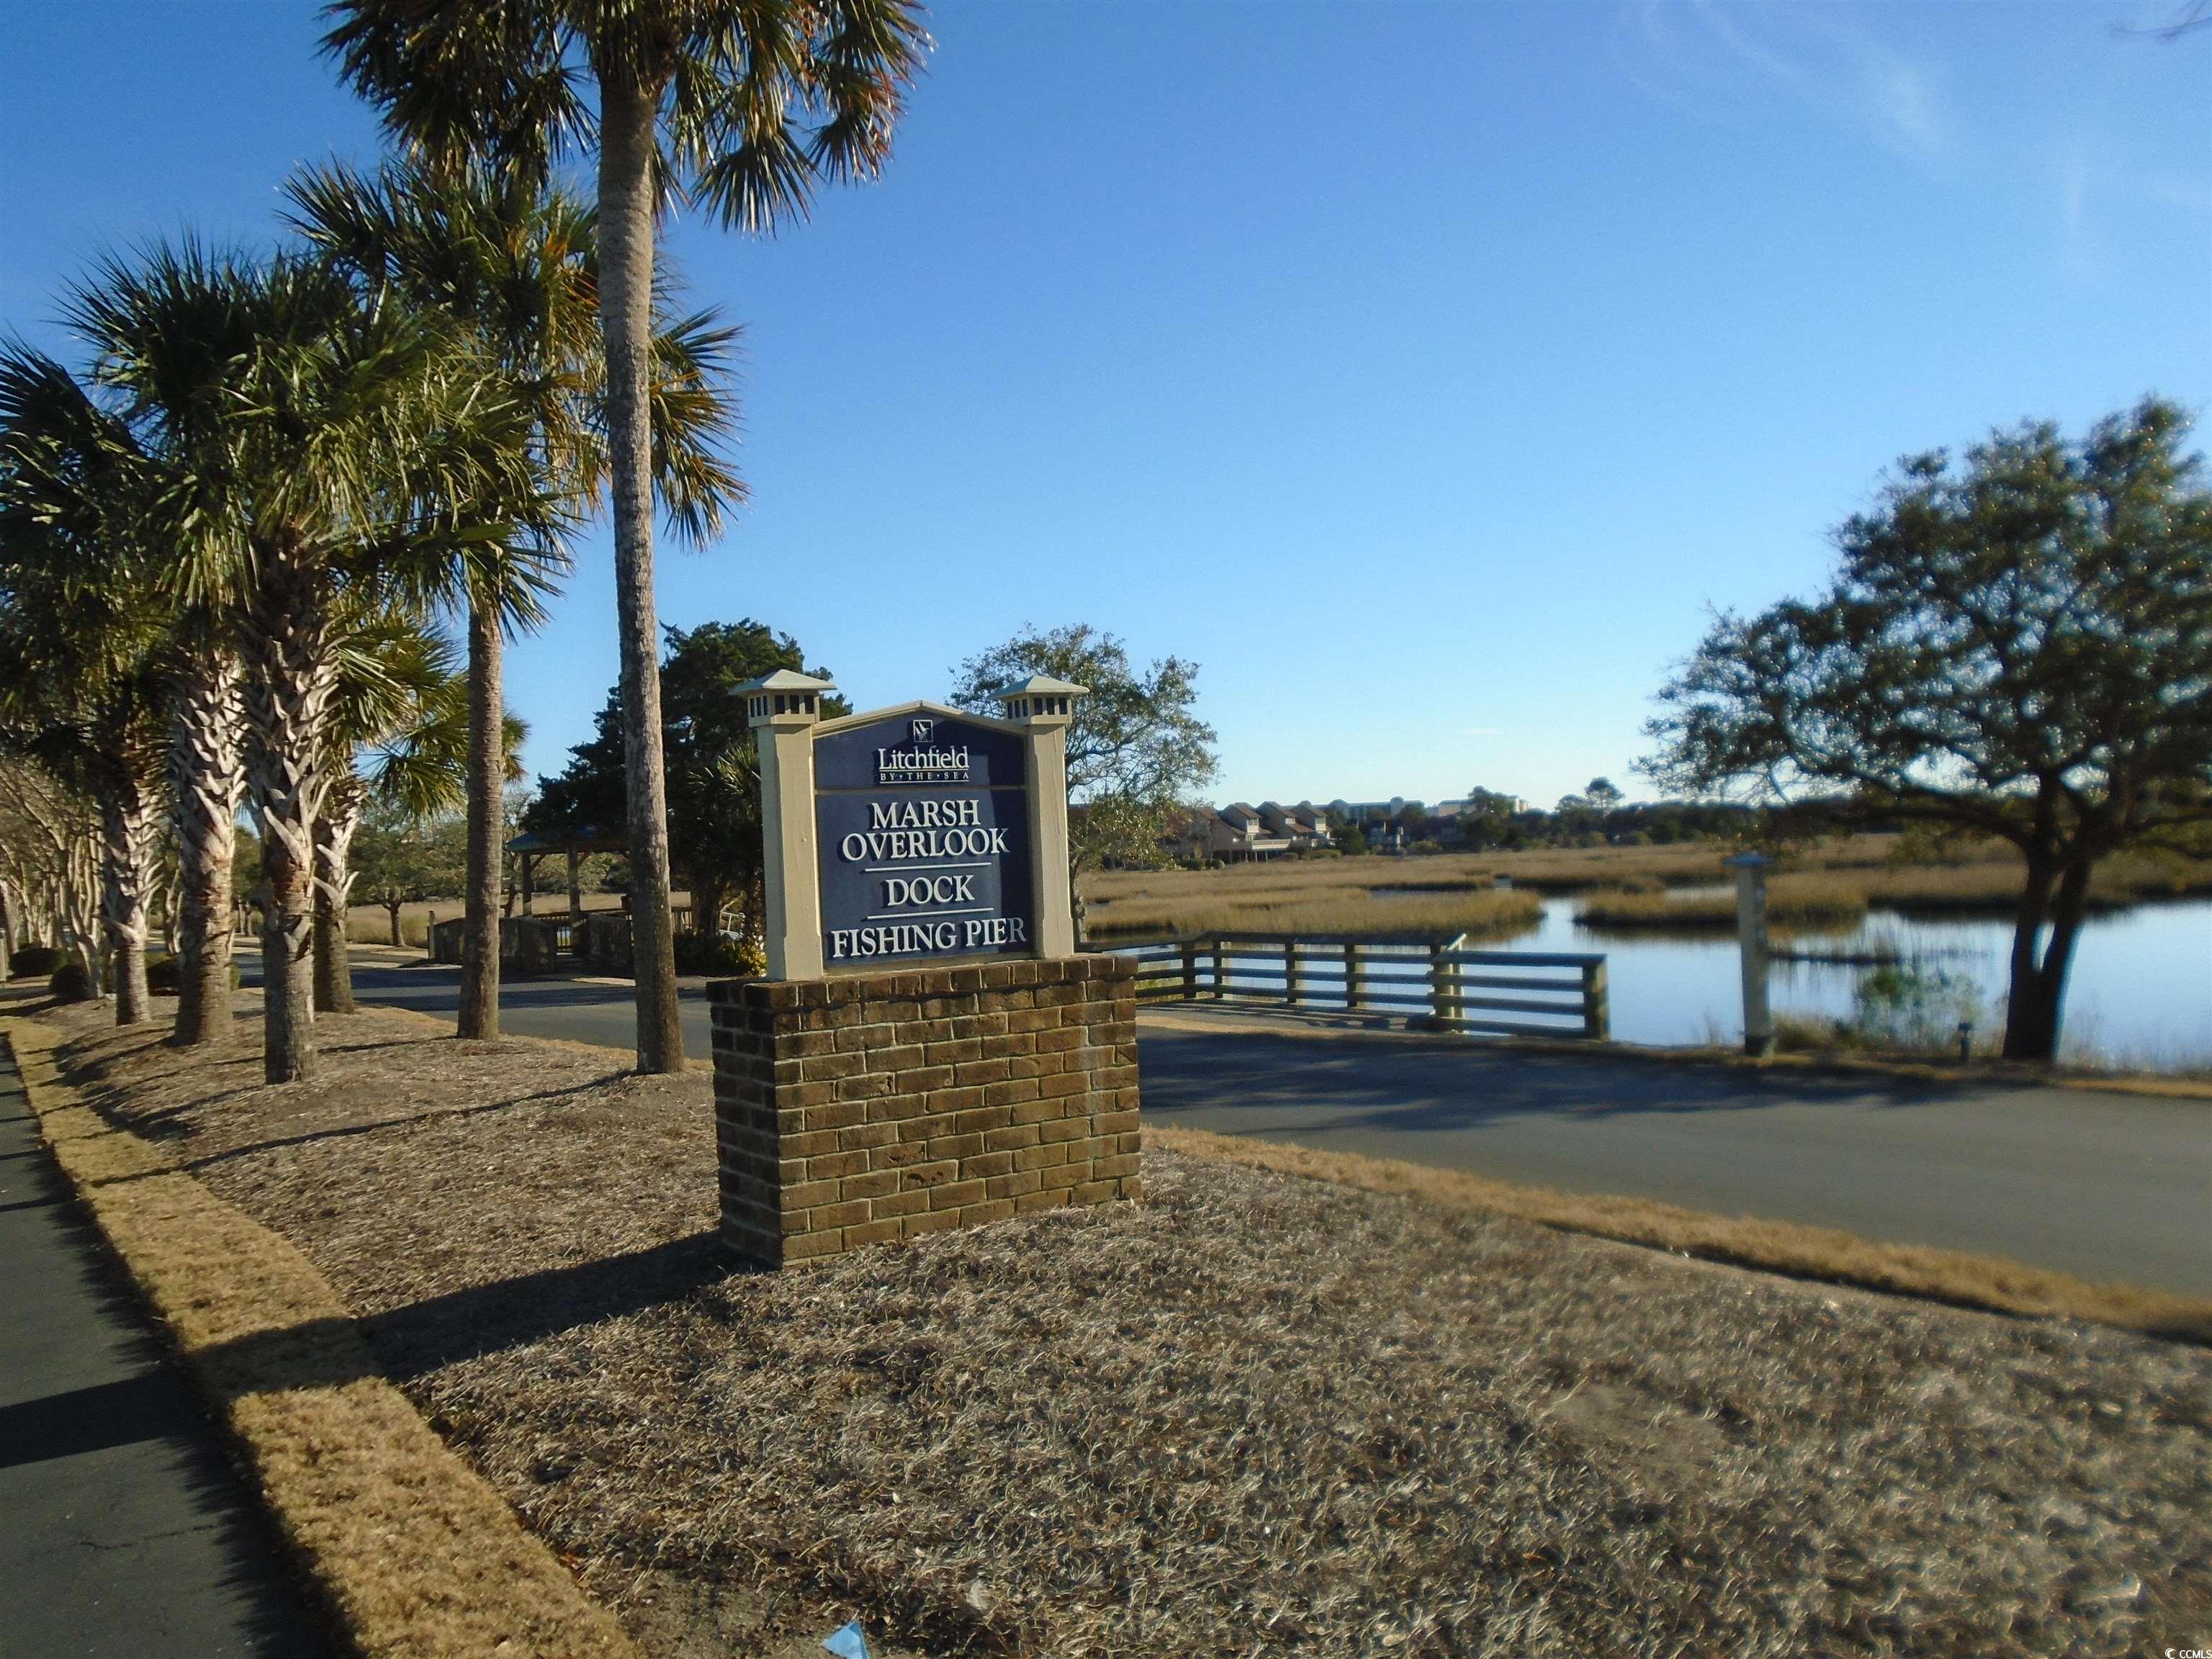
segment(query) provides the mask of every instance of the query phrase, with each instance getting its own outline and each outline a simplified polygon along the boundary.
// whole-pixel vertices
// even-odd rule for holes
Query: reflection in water
[[[2141,907],[2089,920],[2075,950],[2066,1012],[2066,1057],[2164,1070],[2212,1064],[2212,900],[2194,900]],[[1621,1041],[1654,1045],[1741,1039],[1741,1009],[1735,945],[1732,933],[1656,938],[1581,927],[1573,921],[1573,898],[1546,898],[1541,925],[1495,947],[1523,951],[1603,951],[1607,957],[1613,1036]],[[1784,947],[1844,957],[1889,956],[1972,982],[1983,1009],[1975,1037],[1977,1050],[1992,1050],[2001,1036],[2011,928],[2001,920],[1918,921],[1877,911],[1855,929],[1784,938]],[[1772,999],[1777,1015],[1840,1018],[1852,1014],[1855,991],[1869,969],[1850,963],[1778,961],[1773,969]]]

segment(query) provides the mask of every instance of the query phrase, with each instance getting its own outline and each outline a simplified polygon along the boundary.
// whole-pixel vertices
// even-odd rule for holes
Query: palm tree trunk
[[[329,598],[323,574],[296,542],[285,538],[266,547],[262,579],[243,629],[249,744],[248,763],[253,810],[261,832],[269,899],[264,933],[264,1077],[271,1085],[305,1080],[313,1073],[312,957],[315,822],[323,804],[329,702],[336,678],[329,648]]]
[[[143,1024],[149,1017],[146,947],[149,928],[145,898],[155,807],[142,781],[126,771],[100,793],[103,908],[111,957],[118,1026]]]
[[[350,844],[359,823],[366,792],[348,765],[335,775],[315,824],[315,911],[313,957],[314,1006],[317,1012],[349,1014],[356,1009],[347,943],[347,926],[354,876],[350,867]]]
[[[472,592],[468,623],[469,720],[467,774],[467,858],[457,1036],[489,1041],[499,1036],[501,836],[504,823],[505,745],[501,619],[496,604]]]
[[[692,909],[692,933],[711,944],[720,934],[720,920],[723,904],[724,884],[719,876],[701,874],[695,872],[690,878]]]
[[[646,89],[603,76],[598,222],[600,312],[607,369],[607,395],[631,874],[638,1071],[648,1073],[679,1073],[684,1063],[675,973],[652,547],[653,520],[648,385],[655,201],[652,178],[657,97]]]
[[[237,815],[244,787],[242,750],[243,713],[235,657],[226,652],[214,655],[204,675],[195,676],[182,690],[174,717],[170,760],[179,855],[178,948],[180,996],[173,1040],[180,1046],[199,1046],[228,1036],[232,1024],[230,979],[234,909],[232,875]]]

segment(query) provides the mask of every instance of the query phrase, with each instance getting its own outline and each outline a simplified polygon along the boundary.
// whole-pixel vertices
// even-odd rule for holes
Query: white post
[[[748,717],[758,749],[763,809],[767,967],[769,977],[777,980],[816,979],[823,974],[819,878],[816,852],[814,728],[818,716],[818,694],[830,684],[782,671],[749,686]]]
[[[1066,746],[1074,705],[1088,691],[1085,686],[1035,675],[1020,684],[1004,687],[998,692],[1007,718],[1024,733],[1037,957],[1048,959],[1076,953],[1068,842]]]
[[[1743,1047],[1747,1054],[1764,1058],[1774,1053],[1775,1037],[1769,1001],[1770,945],[1767,911],[1766,872],[1772,860],[1759,853],[1744,853],[1723,860],[1735,875],[1744,1029]]]
[[[1026,741],[1030,830],[1039,957],[1049,959],[1075,953],[1072,884],[1069,867],[1066,761],[1066,715],[1033,714],[1023,721]]]

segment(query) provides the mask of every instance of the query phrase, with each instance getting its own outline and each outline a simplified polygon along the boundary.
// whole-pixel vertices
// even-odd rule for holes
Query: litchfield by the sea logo
[[[969,750],[966,744],[939,745],[934,741],[935,719],[917,717],[909,721],[909,746],[876,749],[878,784],[968,783],[970,780]]]

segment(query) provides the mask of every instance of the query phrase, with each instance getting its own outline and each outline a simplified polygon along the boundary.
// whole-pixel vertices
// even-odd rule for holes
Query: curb
[[[611,1613],[594,1601],[497,1492],[437,1437],[404,1395],[381,1374],[350,1313],[304,1254],[167,1163],[153,1146],[107,1123],[58,1075],[53,1033],[30,1020],[0,1020],[46,1144],[155,1314],[167,1325],[188,1371],[231,1435],[261,1499],[366,1659],[460,1659],[496,1652],[517,1659],[642,1659]]]

